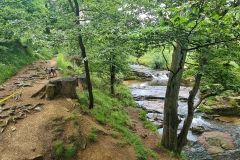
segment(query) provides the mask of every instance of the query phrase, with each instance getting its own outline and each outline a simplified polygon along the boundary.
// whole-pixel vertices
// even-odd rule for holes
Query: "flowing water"
[[[164,103],[165,92],[168,79],[168,71],[164,71],[152,70],[144,66],[138,65],[131,65],[131,67],[135,72],[139,72],[144,73],[146,78],[139,80],[128,80],[123,83],[127,84],[132,91],[132,94],[135,100],[139,107],[144,108],[148,112],[147,116],[149,120],[153,122],[159,126],[159,133],[162,134],[163,111]],[[240,117],[230,117],[218,116],[217,120],[212,118],[208,115],[196,111],[192,123],[191,127],[203,126],[205,128],[206,132],[213,131],[227,132],[230,133],[234,140],[235,150],[229,150],[217,155],[209,155],[204,147],[198,140],[199,135],[193,134],[190,130],[187,137],[191,144],[187,146],[183,149],[187,155],[188,159],[194,159],[199,160],[206,159],[213,159],[226,160],[224,159],[233,160],[240,160]],[[182,121],[179,125],[179,132],[182,127],[184,119],[186,118],[187,108],[186,100],[192,87],[181,86],[179,94],[179,102],[178,113],[179,117]],[[195,102],[199,101],[198,100],[198,96],[196,96]]]

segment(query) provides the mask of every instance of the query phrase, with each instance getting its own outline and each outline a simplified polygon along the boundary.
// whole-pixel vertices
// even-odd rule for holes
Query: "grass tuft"
[[[75,154],[77,150],[77,147],[76,146],[66,147],[64,146],[62,141],[61,141],[55,144],[55,150],[58,157],[69,158],[73,157]]]

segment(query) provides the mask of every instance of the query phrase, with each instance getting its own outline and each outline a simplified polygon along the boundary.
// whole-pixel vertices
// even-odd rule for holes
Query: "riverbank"
[[[189,145],[184,148],[185,153],[186,152],[188,159],[213,159],[215,158],[221,160],[221,158],[227,156],[231,159],[236,159],[236,157],[240,157],[240,152],[239,154],[240,146],[239,136],[240,130],[240,116],[223,116],[215,114],[214,113],[210,114],[202,113],[198,108],[194,114],[193,123],[192,121],[191,130],[189,130],[188,135]],[[144,78],[136,80],[130,80],[124,81],[129,87],[132,91],[132,94],[135,100],[138,105],[138,107],[142,108],[148,112],[147,117],[148,115],[149,120],[158,125],[160,134],[162,133],[163,121],[164,102],[166,87],[161,84],[168,82],[164,76],[160,76],[156,77],[156,75],[161,75],[167,73],[166,71],[152,70],[144,66],[132,65],[130,66],[134,69],[134,73],[138,72],[142,75],[146,75]],[[187,111],[187,105],[186,101],[188,97],[192,87],[181,86],[179,94],[179,98],[178,105],[179,103],[178,112],[179,118],[181,122],[179,125],[179,132],[181,129],[184,121],[186,117]],[[202,136],[206,136],[209,141],[204,142],[199,140]],[[157,81],[162,82],[157,85],[155,83],[151,83],[151,81]],[[208,149],[208,148],[216,147],[216,150]],[[196,97],[195,102],[199,101],[199,97]],[[225,143],[226,142],[232,147],[227,147]],[[198,128],[199,128],[199,132],[193,132]],[[150,78],[148,75],[155,75]],[[207,136],[205,134],[206,132]]]

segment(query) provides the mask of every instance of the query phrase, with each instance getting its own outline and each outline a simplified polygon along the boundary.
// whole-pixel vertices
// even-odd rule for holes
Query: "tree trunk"
[[[55,95],[55,91],[56,85],[52,84],[47,84],[46,87],[45,94],[45,98],[50,100],[54,98]]]
[[[188,113],[187,117],[184,122],[183,127],[179,135],[178,136],[178,146],[177,153],[179,153],[180,154],[183,148],[187,143],[187,136],[189,129],[191,125],[194,114],[195,107],[194,104],[194,99],[197,93],[199,88],[202,75],[203,74],[198,73],[195,78],[195,83],[192,90],[191,89],[190,94],[188,100]],[[200,63],[200,67],[201,67],[206,64],[205,54],[204,52],[203,57]]]
[[[114,97],[115,93],[114,85],[115,83],[115,64],[114,66],[113,62],[112,63],[110,66],[110,81],[111,89],[111,93]],[[114,58],[113,56],[112,60],[113,61]]]
[[[166,92],[165,96],[164,113],[164,121],[163,128],[162,145],[167,149],[176,152],[177,150],[177,131],[179,122],[178,115],[178,98],[181,82],[182,75],[184,67],[184,64],[186,57],[187,52],[182,50],[182,46],[179,45],[181,44],[176,44],[173,51],[171,68],[168,83]]]
[[[58,95],[60,95],[68,98],[77,99],[78,97],[76,93],[76,82],[77,84],[76,78],[64,78],[57,80],[53,80],[48,83],[51,85],[55,85],[55,96]]]
[[[83,43],[82,36],[80,35],[78,35],[78,41],[82,54],[82,56],[84,60],[84,65],[86,74],[86,78],[88,87],[89,97],[90,104],[89,105],[89,109],[93,109],[94,102],[92,90],[92,86],[90,76],[88,64],[88,60],[86,56],[86,54],[85,47]],[[74,0],[75,7],[76,11],[75,13],[77,18],[78,18],[79,18],[79,10],[80,12],[79,7],[79,5],[77,0]],[[76,22],[79,26],[80,24],[79,19],[77,19]]]
[[[56,98],[54,97],[59,97],[61,96],[74,99],[78,99],[78,97],[76,91],[76,82],[77,84],[76,78],[63,78],[61,79],[49,81],[49,84],[46,85],[37,92],[30,97],[35,97],[37,96],[41,98],[45,98],[50,100]]]
[[[78,86],[81,92],[87,90],[88,88],[87,84],[86,75],[78,75],[80,76],[76,76],[78,84]]]

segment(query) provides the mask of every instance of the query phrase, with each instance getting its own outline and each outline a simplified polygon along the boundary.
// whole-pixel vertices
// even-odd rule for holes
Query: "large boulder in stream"
[[[230,97],[216,96],[215,100],[211,102],[210,103],[208,99],[205,104],[206,105],[201,105],[200,108],[204,111],[220,115],[225,116],[235,116],[235,115],[239,116],[240,114],[240,96],[236,97]]]
[[[226,150],[234,150],[235,148],[233,141],[233,139],[229,133],[223,132],[205,132],[198,138],[200,143],[202,143],[206,148],[209,154],[213,154],[222,153]]]

